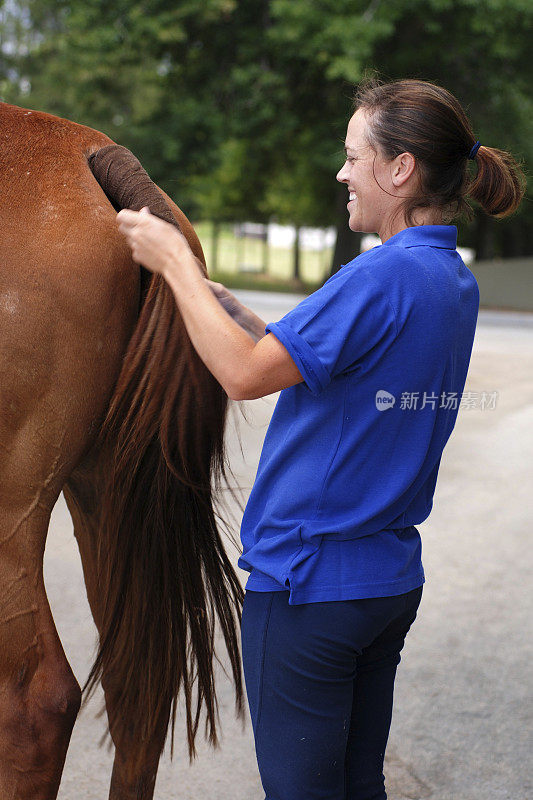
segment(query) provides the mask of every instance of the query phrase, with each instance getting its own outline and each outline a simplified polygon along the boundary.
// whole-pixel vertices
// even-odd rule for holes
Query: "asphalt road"
[[[495,408],[461,409],[455,429],[443,455],[431,516],[420,526],[426,582],[417,619],[406,640],[396,680],[394,712],[385,769],[390,800],[527,800],[533,797],[531,777],[532,607],[531,591],[533,494],[533,316],[481,311],[466,390],[498,392]],[[189,767],[181,726],[178,722],[174,761],[166,753],[161,763],[156,790],[158,800],[262,800],[249,722],[244,729],[234,718],[231,688],[221,673],[219,685],[223,740],[218,752],[201,745],[198,759]],[[56,624],[66,652],[80,683],[86,678],[93,654],[96,636],[86,599],[81,568],[68,513],[62,495],[53,512],[45,559],[45,579]],[[103,800],[107,797],[113,754],[98,745],[106,724],[95,716],[102,702],[99,695],[80,715],[75,726],[59,795],[60,800]],[[266,428],[278,396],[235,405],[229,433],[231,463],[245,502],[253,481]],[[276,320],[298,301],[298,297],[241,292],[239,296],[267,322]],[[238,446],[237,428],[242,439],[243,457]]]

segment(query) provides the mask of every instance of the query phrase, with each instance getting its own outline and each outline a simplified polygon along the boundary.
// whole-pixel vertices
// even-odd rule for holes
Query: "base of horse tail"
[[[98,566],[102,603],[99,649],[84,689],[87,698],[101,678],[106,692],[110,729],[116,743],[126,744],[136,766],[157,743],[162,750],[170,722],[173,742],[177,700],[180,689],[185,699],[187,734],[190,758],[195,755],[195,739],[202,709],[206,710],[205,734],[216,745],[218,714],[214,681],[215,629],[219,624],[228,651],[235,688],[237,712],[243,714],[243,694],[238,631],[244,593],[218,533],[214,501],[226,472],[224,433],[228,399],[225,393],[197,355],[189,339],[170,288],[159,274],[152,276],[101,432],[101,445],[111,453],[111,468],[101,505],[98,545]],[[178,226],[169,205],[131,152],[119,145],[108,145],[89,158],[90,167],[115,208],[149,206],[151,212]]]

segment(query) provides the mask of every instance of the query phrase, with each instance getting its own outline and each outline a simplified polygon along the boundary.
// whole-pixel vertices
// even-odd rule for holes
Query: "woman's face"
[[[391,180],[391,162],[386,161],[369,145],[365,133],[367,125],[366,112],[360,108],[351,118],[348,125],[345,143],[346,161],[336,177],[339,182],[346,184],[349,194],[347,206],[349,214],[349,226],[352,231],[368,233],[378,233],[383,240],[386,235],[387,226],[399,198],[391,197],[387,192],[395,194],[395,188]]]

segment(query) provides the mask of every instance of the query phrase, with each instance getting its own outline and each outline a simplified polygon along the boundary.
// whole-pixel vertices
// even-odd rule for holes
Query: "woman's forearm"
[[[238,301],[225,287],[206,278],[204,267],[193,254],[185,237],[173,226],[149,213],[149,209],[145,207],[139,212],[123,208],[117,215],[120,230],[126,237],[132,249],[132,256],[136,262],[162,274],[172,290],[192,343],[200,357],[230,397],[241,396],[243,387],[251,373],[252,355],[259,339],[264,337],[264,322]],[[241,323],[235,319],[240,313]]]
[[[191,341],[202,360],[222,386],[230,398],[238,396],[256,341],[264,335],[264,322],[243,305],[239,312],[242,316],[240,320],[234,319],[223,307],[214,295],[205,279],[200,273],[193,257],[183,258],[177,260],[171,258],[163,274],[173,293]]]
[[[249,308],[242,303],[229,289],[221,283],[212,280],[206,276],[205,280],[218,301],[225,310],[251,337],[256,343],[265,336],[265,331],[266,323],[256,314]],[[205,267],[199,259],[195,258],[199,270],[203,275],[205,272]]]
[[[243,310],[239,310],[238,314],[235,318],[241,327],[253,338],[255,342],[259,341],[265,334],[265,322],[247,307],[241,304]]]
[[[265,335],[264,330],[265,326],[265,322],[240,302],[238,298],[221,283],[205,278],[205,279],[211,290],[221,305],[256,342]],[[199,271],[204,274],[205,266],[196,258]]]

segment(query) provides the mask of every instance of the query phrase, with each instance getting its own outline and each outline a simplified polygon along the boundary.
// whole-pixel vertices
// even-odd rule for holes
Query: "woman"
[[[118,213],[119,228],[128,238],[135,260],[164,275],[169,282],[195,348],[232,399],[253,399],[282,389],[266,436],[255,481],[243,518],[241,567],[249,571],[242,622],[243,663],[259,768],[267,800],[385,800],[383,761],[391,719],[395,675],[405,637],[416,616],[424,581],[418,525],[429,516],[442,452],[454,426],[470,360],[479,304],[478,285],[456,250],[457,229],[448,220],[468,210],[467,195],[477,201],[487,213],[501,218],[517,208],[523,193],[521,172],[509,154],[477,143],[468,120],[457,100],[442,88],[422,81],[399,81],[384,85],[368,84],[359,90],[345,140],[346,159],[336,179],[347,186],[350,229],[379,235],[383,244],[355,258],[279,321],[267,325],[222,287],[203,278],[183,237],[169,225],[143,211]],[[476,177],[469,179],[468,159],[477,161]]]

